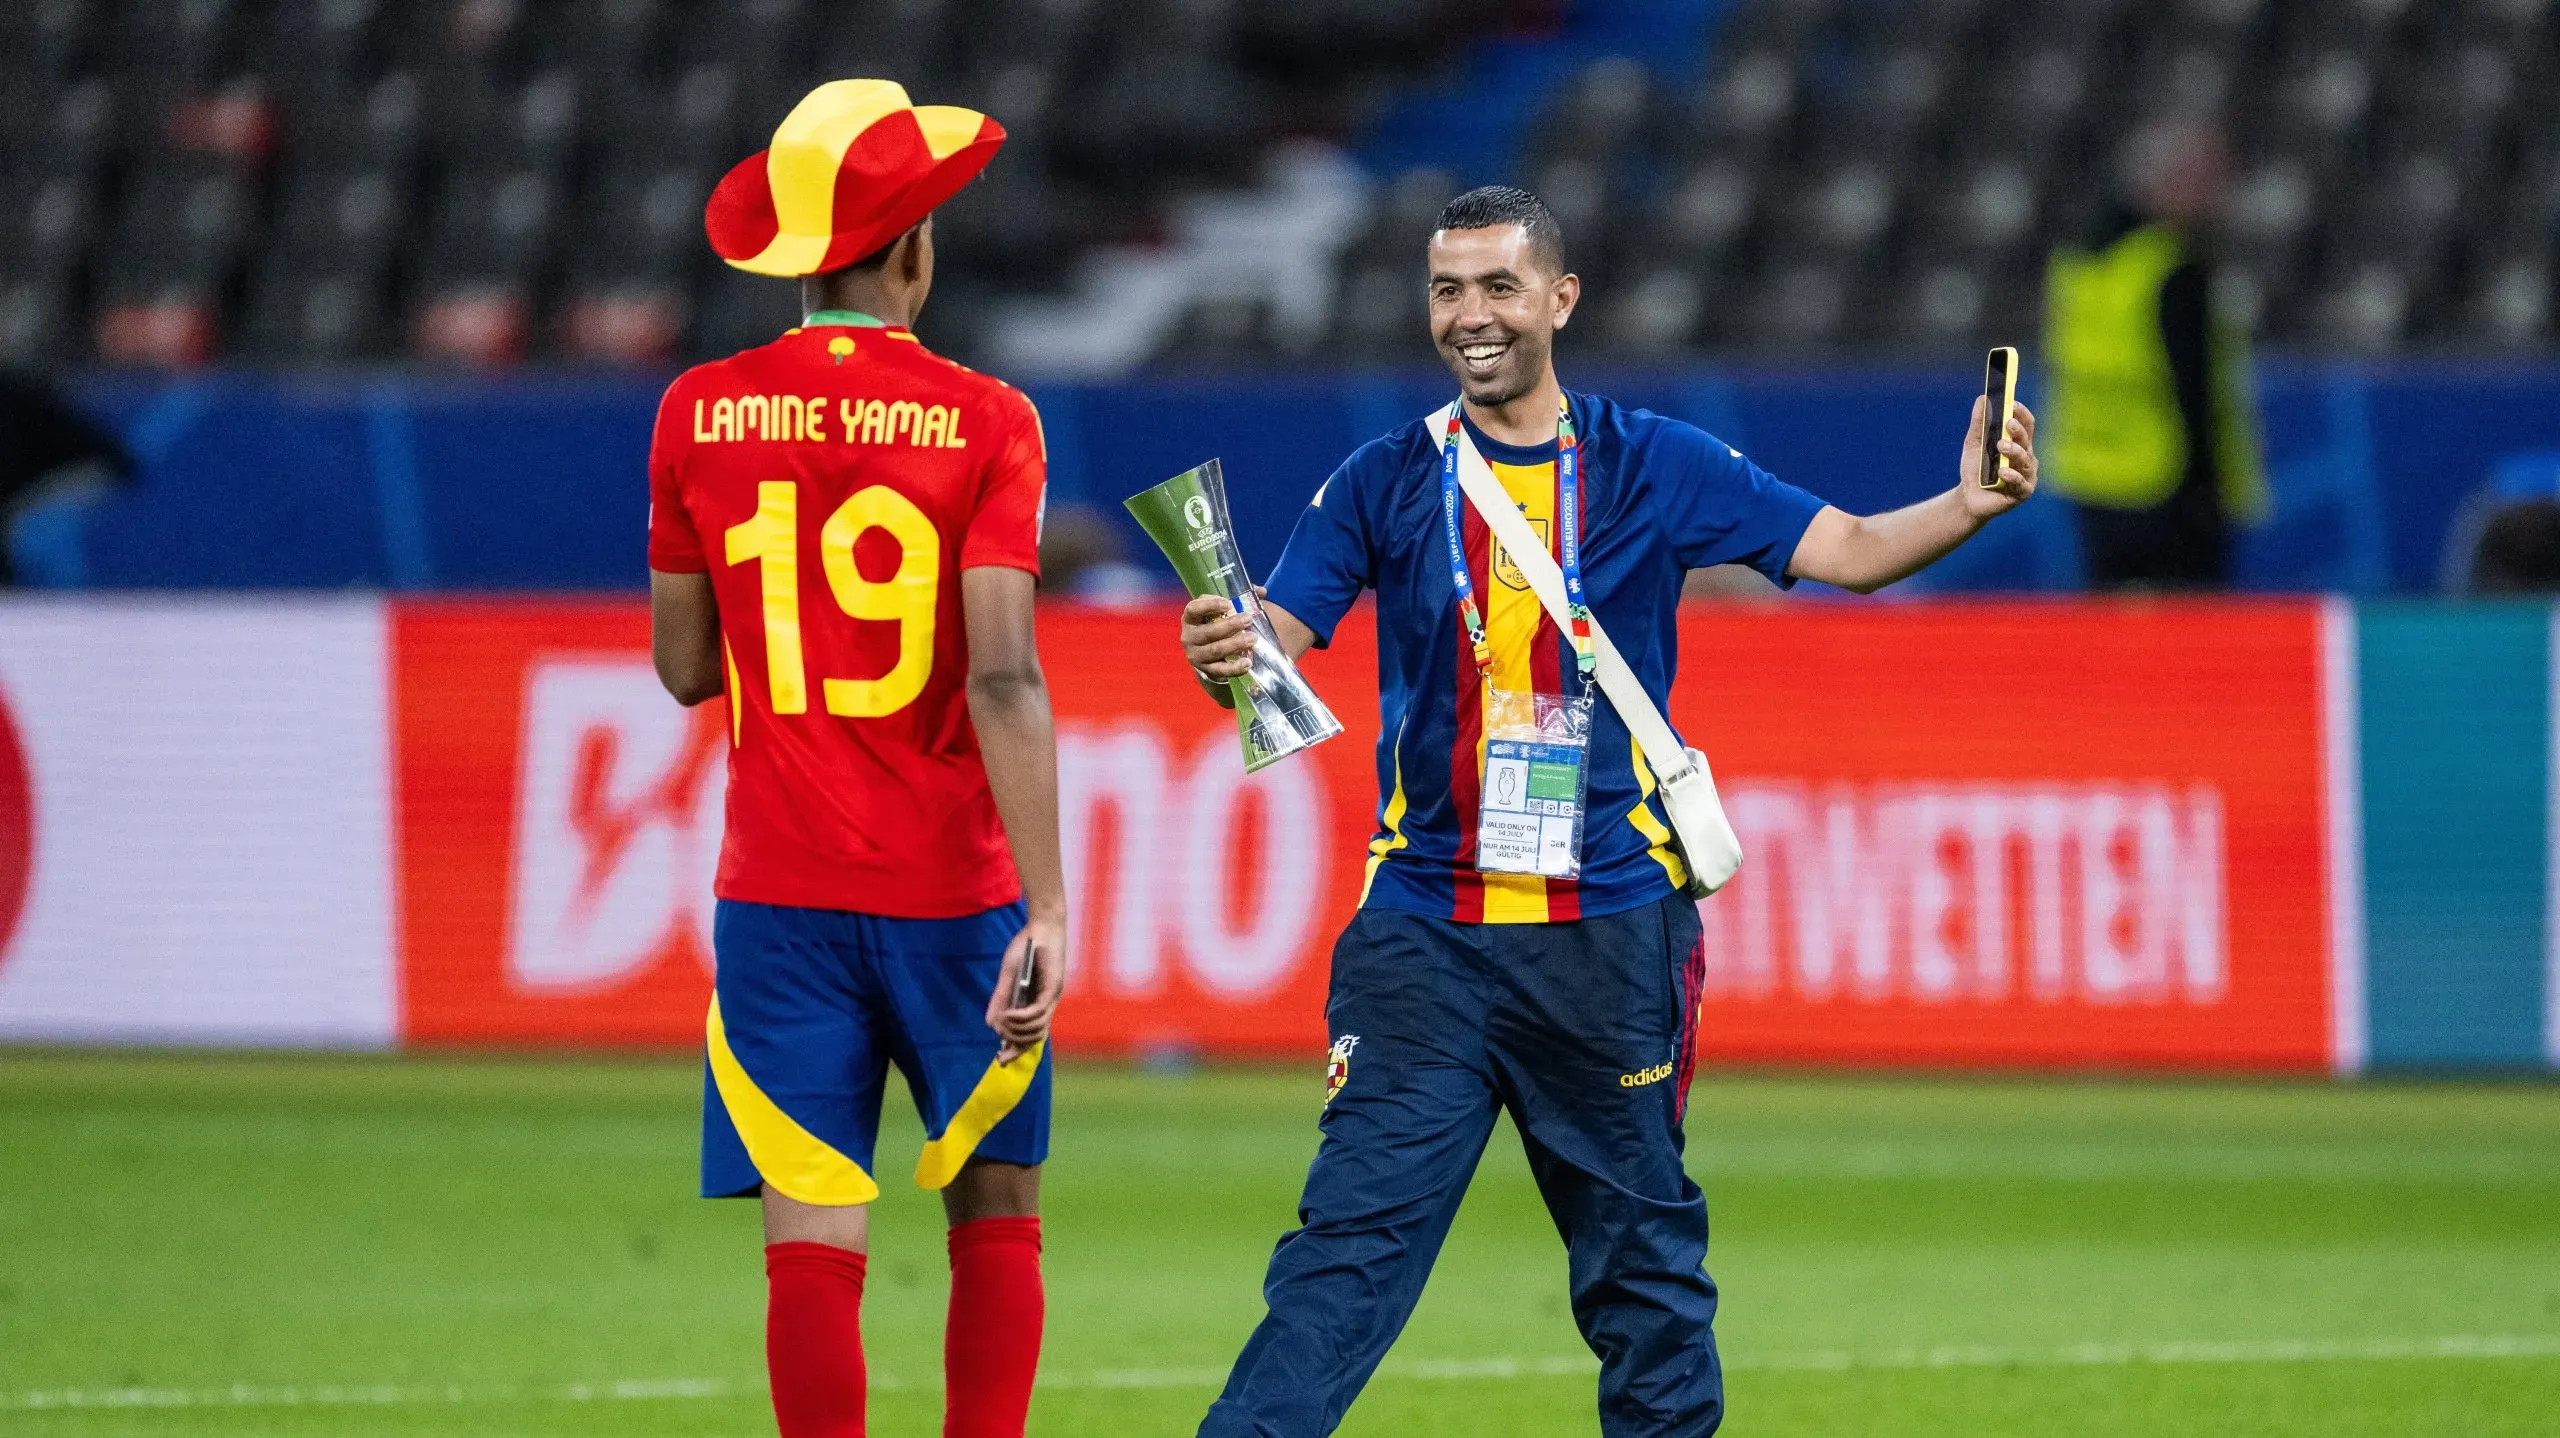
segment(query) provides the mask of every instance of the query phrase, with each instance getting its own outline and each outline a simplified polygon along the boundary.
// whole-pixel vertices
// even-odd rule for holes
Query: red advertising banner
[[[1710,753],[1748,857],[1742,877],[1704,906],[1709,947],[1706,1055],[1728,1061],[2322,1068],[2329,1052],[2319,608],[2309,603],[1770,606],[1696,611],[1684,618],[1675,720]],[[647,661],[645,612],[633,603],[402,605],[393,627],[404,1037],[421,1042],[684,1044],[697,1042],[708,977],[708,883],[718,845],[722,718],[715,703],[688,715],[660,693]],[[1306,666],[1349,730],[1306,756],[1245,776],[1230,716],[1206,703],[1171,652],[1167,615],[1045,609],[1042,644],[1057,708],[1076,976],[1060,1039],[1085,1053],[1176,1046],[1229,1055],[1321,1052],[1325,956],[1355,902],[1375,807],[1375,652],[1363,617]]]
[[[1702,906],[1708,937],[1707,1057],[1729,1061],[2326,1068],[2331,1035],[2320,609],[2315,602],[2001,602],[1703,611],[1684,618],[1674,710],[1686,734],[1710,754],[1748,859],[1736,881]]]
[[[686,712],[661,690],[649,663],[646,607],[631,602],[460,602],[395,605],[391,641],[402,1035],[407,1042],[652,1045],[699,1043],[709,987],[709,886],[721,830],[725,707],[719,700]]]
[[[1323,1017],[1329,950],[1356,906],[1378,799],[1374,754],[1378,725],[1374,638],[1365,620],[1347,624],[1330,650],[1310,655],[1304,670],[1346,726],[1344,735],[1246,776],[1235,720],[1203,695],[1179,656],[1170,612],[1133,614],[1058,611],[1042,616],[1042,650],[1059,716],[1062,824],[1078,971],[1073,1010],[1060,1018],[1061,1042],[1075,1048],[1131,1051],[1165,1045],[1231,1054],[1320,1055],[1328,1043]]]
[[[699,1042],[709,975],[710,880],[720,841],[724,712],[716,701],[688,714],[662,693],[648,663],[646,611],[629,603],[457,603],[399,605],[393,623],[403,1037],[415,1042],[681,1044]],[[1325,957],[1354,906],[1374,809],[1375,663],[1365,629],[1309,665],[1352,732],[1298,759],[1246,776],[1232,717],[1205,700],[1172,649],[1167,615],[1046,608],[1041,641],[1057,711],[1076,976],[1060,1042],[1090,1052],[1172,1045],[1233,1054],[1322,1052]]]

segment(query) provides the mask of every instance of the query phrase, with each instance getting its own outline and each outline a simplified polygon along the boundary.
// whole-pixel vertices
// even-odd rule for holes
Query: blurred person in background
[[[2121,193],[2085,244],[2059,248],[2049,260],[2046,289],[2046,453],[2055,491],[2075,501],[2090,583],[2097,588],[2216,589],[2230,583],[2230,530],[2264,515],[2266,497],[2247,341],[2241,325],[2216,311],[2211,233],[2228,187],[2230,164],[2224,133],[2209,120],[2182,118],[2156,122],[2134,135],[2123,156]]]
[[[662,401],[652,449],[649,560],[654,659],[668,691],[688,706],[728,692],[732,743],[714,930],[701,1167],[703,1197],[761,1197],[768,1278],[767,1364],[781,1438],[859,1438],[868,1416],[861,1324],[878,1123],[889,1064],[903,1072],[928,1136],[914,1177],[945,1200],[951,1275],[946,1338],[947,1436],[1022,1438],[1045,1319],[1037,1179],[1048,1149],[1051,1068],[1045,1040],[1068,962],[1053,717],[1035,643],[1033,600],[1047,465],[1037,416],[1025,395],[928,352],[909,329],[933,285],[932,212],[992,160],[1005,132],[984,115],[950,106],[914,106],[894,82],[844,79],[817,88],[715,190],[705,219],[714,251],[738,270],[799,280],[805,321],[769,343],[683,374]]]
[[[2467,592],[2483,596],[2552,594],[2560,591],[2560,500],[2541,498],[2511,501],[2489,512],[2471,556]]]
[[[1164,588],[1153,573],[1127,560],[1120,529],[1109,516],[1089,504],[1053,504],[1046,518],[1040,542],[1041,594],[1067,597],[1083,603],[1119,608],[1141,605],[1155,598]]]
[[[2452,516],[2445,535],[2439,573],[2441,588],[2450,595],[2484,597],[2560,592],[2560,449],[2506,454],[2492,464],[2488,482],[2465,499]]]
[[[26,579],[71,581],[68,576],[46,574],[50,557],[48,518],[69,514],[130,481],[134,463],[121,442],[68,401],[52,383],[34,374],[0,370],[0,539],[0,584],[16,584]]]

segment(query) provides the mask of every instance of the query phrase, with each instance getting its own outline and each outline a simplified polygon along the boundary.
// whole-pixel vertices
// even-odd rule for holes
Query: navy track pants
[[[1278,1241],[1264,1284],[1268,1309],[1200,1430],[1204,1438],[1312,1438],[1332,1432],[1406,1323],[1500,1113],[1511,1113],[1541,1193],[1567,1249],[1571,1312],[1600,1364],[1598,1427],[1607,1438],[1705,1438],[1722,1421],[1722,1376],[1712,1334],[1718,1292],[1703,1268],[1709,1231],[1704,1197],[1683,1169],[1682,1119],[1693,1037],[1700,924],[1691,901],[1677,896],[1633,910],[1565,923],[1469,925],[1387,909],[1362,909],[1334,948],[1328,1015],[1337,1073],[1299,1209],[1300,1226]]]

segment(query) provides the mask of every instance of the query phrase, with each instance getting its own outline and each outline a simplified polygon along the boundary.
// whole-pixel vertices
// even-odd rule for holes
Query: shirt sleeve
[[[680,464],[684,449],[691,442],[682,427],[680,380],[662,399],[653,433],[649,466],[650,502],[648,525],[647,560],[649,569],[670,573],[702,573],[708,569],[700,538],[681,492]]]
[[[1713,436],[1685,424],[1665,423],[1657,442],[1670,450],[1658,472],[1665,476],[1666,530],[1672,537],[1680,564],[1693,569],[1728,563],[1746,564],[1785,589],[1796,582],[1786,571],[1794,552],[1824,500],[1774,477]]]
[[[959,567],[1010,567],[1039,575],[1039,544],[1045,513],[1046,491],[1045,439],[1035,407],[1020,391],[1005,389],[996,391],[995,407],[1002,420],[990,436],[997,446],[961,547]]]
[[[1298,519],[1266,586],[1266,598],[1312,629],[1317,648],[1328,647],[1335,628],[1363,589],[1374,584],[1374,563],[1360,474],[1375,445],[1357,451],[1321,485]]]

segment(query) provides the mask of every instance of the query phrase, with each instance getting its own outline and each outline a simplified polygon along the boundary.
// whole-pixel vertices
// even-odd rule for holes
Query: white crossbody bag
[[[1596,681],[1643,752],[1690,878],[1689,895],[1701,899],[1731,880],[1742,862],[1741,845],[1725,814],[1705,754],[1678,741],[1659,708],[1594,617],[1588,626],[1596,655]],[[1457,471],[1461,489],[1560,628],[1571,629],[1562,573],[1546,545],[1501,487],[1467,433],[1461,427]],[[1446,410],[1434,419],[1445,425]]]

